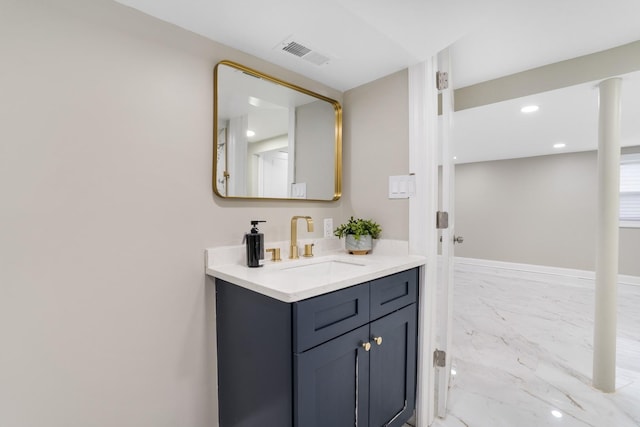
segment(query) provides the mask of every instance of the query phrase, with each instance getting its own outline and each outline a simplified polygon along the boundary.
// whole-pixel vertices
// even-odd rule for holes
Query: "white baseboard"
[[[595,280],[595,272],[591,271],[539,265],[525,264],[482,259],[459,257],[455,257],[455,263],[456,267],[460,266],[469,265],[518,271],[545,274],[583,279],[591,280]],[[624,284],[640,286],[640,277],[628,275],[619,275],[619,283]]]

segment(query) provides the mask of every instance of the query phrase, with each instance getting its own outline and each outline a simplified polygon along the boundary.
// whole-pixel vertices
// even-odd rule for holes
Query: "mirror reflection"
[[[214,170],[214,192],[220,197],[323,200],[338,200],[341,190],[341,105],[336,101],[229,61],[222,61],[215,67],[214,96],[215,131]]]

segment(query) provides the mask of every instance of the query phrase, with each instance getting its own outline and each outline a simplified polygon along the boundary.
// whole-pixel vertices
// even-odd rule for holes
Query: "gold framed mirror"
[[[342,164],[342,110],[339,102],[303,88],[230,61],[222,61],[214,67],[214,135],[213,190],[216,195],[222,198],[330,201],[338,200],[341,196]]]

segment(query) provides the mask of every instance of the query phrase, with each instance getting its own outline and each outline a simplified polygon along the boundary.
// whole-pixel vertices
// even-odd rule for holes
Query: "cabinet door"
[[[365,325],[350,332],[300,354],[295,354],[294,419],[295,427],[368,427],[369,363],[369,354],[361,344],[368,342],[369,325]]]
[[[416,372],[416,353],[417,319],[416,304],[413,304],[371,323],[370,330],[372,347],[370,353],[370,400],[369,404],[370,416],[370,427],[396,427],[401,426],[411,417],[415,404]]]

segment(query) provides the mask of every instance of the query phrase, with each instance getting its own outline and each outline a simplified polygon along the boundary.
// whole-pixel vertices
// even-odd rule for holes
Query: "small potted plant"
[[[372,239],[379,238],[381,231],[380,225],[373,221],[359,218],[355,220],[352,215],[348,222],[338,226],[334,232],[334,235],[340,238],[345,237],[345,248],[350,253],[358,255],[363,255],[369,252],[372,248]]]

